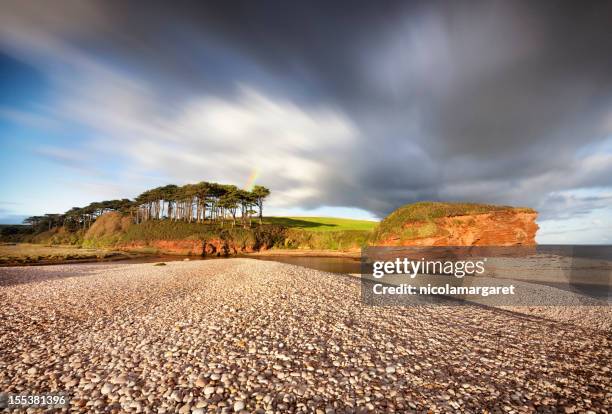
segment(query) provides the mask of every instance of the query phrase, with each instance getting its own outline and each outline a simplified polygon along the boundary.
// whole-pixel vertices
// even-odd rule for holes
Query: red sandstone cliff
[[[156,240],[148,242],[140,241],[124,244],[119,246],[120,249],[129,251],[147,249],[153,249],[161,253],[175,255],[202,256],[222,256],[254,252],[253,248],[246,246],[239,246],[220,239],[215,239],[206,241],[196,240]]]
[[[474,212],[458,213],[453,208],[453,204],[447,203],[429,203],[428,206],[442,207],[435,212],[442,217],[421,217],[414,219],[415,214],[408,215],[412,218],[400,224],[397,217],[392,217],[395,227],[387,226],[386,232],[381,232],[373,244],[381,246],[510,246],[519,245],[530,246],[536,244],[535,239],[536,233],[539,227],[536,223],[537,212],[529,209],[475,205]],[[449,215],[444,216],[444,209],[448,209]]]

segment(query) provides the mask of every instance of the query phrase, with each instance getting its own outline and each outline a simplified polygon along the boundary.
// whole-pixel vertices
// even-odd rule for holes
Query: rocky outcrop
[[[507,207],[485,206],[489,208],[478,208],[468,209],[464,212],[448,209],[449,215],[443,215],[444,208],[436,210],[437,214],[407,220],[402,224],[395,223],[396,229],[389,229],[378,237],[373,244],[381,246],[513,246],[517,245],[526,246],[535,245],[536,233],[539,227],[536,223],[537,212],[529,209]],[[446,207],[453,205],[449,203],[438,203]]]
[[[239,246],[225,240],[217,239],[209,240],[156,240],[147,242],[139,241],[121,245],[120,248],[127,251],[134,251],[152,249],[157,253],[164,254],[194,256],[222,256],[233,255],[241,253],[249,253],[255,250],[249,246]]]
[[[178,255],[202,255],[202,242],[194,240],[158,240],[149,242],[141,241],[134,241],[127,243],[123,243],[117,246],[117,248],[126,251],[134,251],[153,250],[157,253],[173,254]]]

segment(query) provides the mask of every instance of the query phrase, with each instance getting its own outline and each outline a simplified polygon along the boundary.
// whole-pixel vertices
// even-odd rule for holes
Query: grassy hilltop
[[[373,231],[378,223],[374,221],[324,217],[271,217],[264,219],[264,225],[280,226],[284,228],[284,239],[282,245],[275,247],[304,249],[327,250],[343,250],[358,249],[368,244]]]
[[[181,221],[161,220],[153,220],[137,224],[130,223],[128,218],[117,213],[107,213],[96,221],[83,237],[82,244],[86,247],[113,247],[136,242],[148,243],[158,240],[198,240],[207,241],[220,239],[246,250],[257,250],[263,248],[343,250],[360,248],[367,243],[377,223],[372,221],[319,217],[266,217],[260,225],[254,220],[251,227],[233,226],[231,222],[217,223],[190,223]]]
[[[264,223],[278,225],[290,228],[302,229],[317,232],[340,231],[348,230],[351,231],[370,231],[374,229],[378,223],[376,221],[348,219],[344,218],[318,217],[270,217],[264,219]]]

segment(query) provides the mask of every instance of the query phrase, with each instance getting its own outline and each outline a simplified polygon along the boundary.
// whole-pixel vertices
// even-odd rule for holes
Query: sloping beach
[[[65,391],[73,396],[71,410],[78,412],[318,412],[325,413],[434,411],[495,412],[603,412],[612,405],[609,308],[582,308],[575,324],[561,306],[539,313],[537,309],[504,309],[479,306],[453,306],[372,307],[361,304],[359,279],[281,263],[244,259],[172,262],[165,265],[116,263],[0,268],[0,388],[4,393]]]

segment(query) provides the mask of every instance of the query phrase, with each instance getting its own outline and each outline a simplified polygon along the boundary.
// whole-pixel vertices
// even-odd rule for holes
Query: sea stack
[[[528,208],[469,203],[420,202],[401,207],[393,212],[381,222],[375,233],[372,245],[383,246],[531,246],[536,245],[535,238],[539,227],[536,223],[537,211]]]

